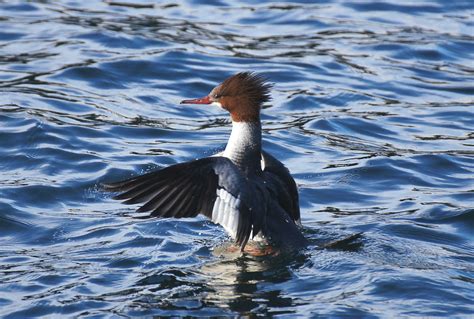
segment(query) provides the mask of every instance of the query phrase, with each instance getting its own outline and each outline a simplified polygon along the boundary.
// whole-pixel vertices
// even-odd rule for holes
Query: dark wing
[[[273,192],[280,205],[289,215],[295,222],[300,223],[300,217],[299,198],[297,186],[288,169],[278,160],[266,152],[262,151],[262,155],[264,164],[264,177],[269,185],[269,190]]]
[[[261,223],[256,220],[259,215],[259,207],[255,204],[251,195],[255,187],[244,177],[240,171],[229,159],[222,157],[208,157],[202,159],[173,165],[166,168],[122,181],[114,183],[102,184],[105,190],[115,192],[122,192],[113,199],[125,200],[125,204],[146,203],[136,211],[141,212],[151,212],[150,217],[194,217],[200,213],[208,217],[214,222],[222,225],[243,249],[249,238],[253,227],[260,227]]]

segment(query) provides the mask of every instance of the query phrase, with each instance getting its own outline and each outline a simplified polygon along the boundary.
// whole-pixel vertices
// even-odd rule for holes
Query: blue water
[[[220,0],[173,0],[166,2],[72,1],[9,1],[0,3],[0,315],[7,318],[54,317],[118,317],[171,315],[216,316],[258,315],[360,317],[471,317],[474,310],[474,1],[312,1],[276,2]],[[299,254],[269,257],[234,256],[224,249],[229,240],[223,229],[202,218],[182,220],[134,220],[134,207],[120,204],[99,190],[99,183],[128,177],[160,167],[213,154],[224,146],[230,131],[228,115],[216,108],[178,105],[182,98],[201,97],[228,75],[245,70],[261,72],[275,83],[272,104],[263,110],[265,148],[289,167],[299,187],[304,233],[312,244]],[[325,248],[325,244],[362,232],[357,241]]]

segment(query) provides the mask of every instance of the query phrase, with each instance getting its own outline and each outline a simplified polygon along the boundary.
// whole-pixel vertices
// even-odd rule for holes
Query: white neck
[[[232,122],[232,131],[226,147],[223,156],[228,158],[241,169],[248,174],[258,173],[261,169],[260,159],[261,161],[261,126],[260,122]]]

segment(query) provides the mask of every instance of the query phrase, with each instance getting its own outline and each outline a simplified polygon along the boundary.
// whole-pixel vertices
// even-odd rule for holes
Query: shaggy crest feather
[[[260,105],[271,100],[270,91],[273,85],[270,83],[268,81],[263,75],[252,72],[240,72],[226,79],[220,86],[223,90],[220,92],[222,96],[235,96],[242,95],[246,96],[256,104]]]
[[[246,121],[251,122],[259,121],[260,111],[262,104],[271,100],[270,91],[272,86],[263,75],[252,72],[240,72],[228,78],[215,88],[211,92],[209,96],[214,100],[220,102],[222,107],[230,112],[233,121],[238,122]]]

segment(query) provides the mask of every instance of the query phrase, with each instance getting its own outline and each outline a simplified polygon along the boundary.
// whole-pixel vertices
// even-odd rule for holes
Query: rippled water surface
[[[0,1],[0,315],[8,318],[81,316],[88,317],[174,315],[249,315],[386,317],[409,316],[470,317],[474,311],[474,1],[306,1],[282,2],[215,0],[173,0],[165,2],[61,1]],[[213,154],[225,145],[230,129],[229,117],[218,108],[178,105],[180,99],[203,96],[215,85],[233,73],[248,70],[261,72],[275,83],[272,103],[263,110],[264,147],[288,166],[299,186],[304,234],[312,242],[308,249],[292,256],[242,257],[217,252],[229,241],[223,229],[202,218],[182,220],[133,219],[134,207],[122,205],[99,190],[99,183],[129,177],[152,169]],[[327,249],[324,244],[362,232],[360,239]]]

